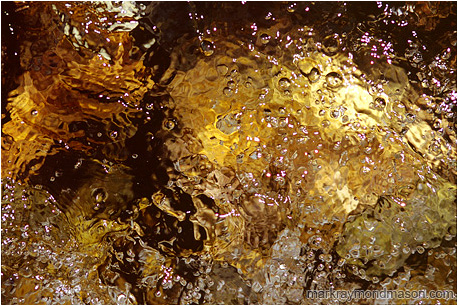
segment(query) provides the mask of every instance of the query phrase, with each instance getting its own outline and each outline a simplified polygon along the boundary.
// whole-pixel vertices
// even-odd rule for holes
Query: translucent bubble
[[[214,46],[212,42],[208,40],[204,39],[201,43],[201,45],[200,45],[202,53],[206,56],[211,56],[214,52]]]
[[[22,276],[27,278],[33,275],[33,273],[32,269],[29,268],[31,267],[25,266],[24,266],[20,268],[19,273]]]
[[[296,3],[292,3],[288,5],[287,10],[287,11],[291,13],[295,12],[295,9]]]
[[[332,118],[337,119],[340,115],[340,114],[339,110],[332,110],[330,114]]]
[[[289,79],[287,78],[281,78],[278,83],[279,87],[284,90],[290,87],[291,83]]]
[[[226,75],[227,73],[229,68],[226,65],[222,64],[220,65],[219,65],[216,67],[218,74],[222,75]]]
[[[257,293],[261,292],[263,288],[261,284],[257,281],[255,281],[252,286],[253,291]]]
[[[224,95],[228,97],[231,97],[233,93],[233,90],[231,88],[227,87],[226,86],[223,90]]]
[[[164,127],[169,130],[171,130],[175,127],[175,123],[173,119],[167,119],[164,123]]]
[[[119,133],[115,130],[111,130],[113,131],[110,131],[110,137],[113,139],[117,138],[118,134]]]
[[[38,115],[38,111],[36,110],[32,110],[31,113],[31,115],[35,117],[36,116]]]
[[[429,149],[430,153],[431,153],[437,156],[438,155],[441,153],[441,149],[440,145],[436,143],[432,143],[429,147]]]
[[[104,202],[107,199],[108,195],[106,191],[102,188],[94,188],[91,194],[94,201],[97,204]]]
[[[374,107],[375,109],[380,111],[384,109],[386,105],[386,103],[384,99],[380,97],[376,97],[378,98],[375,98],[374,103]]]
[[[323,241],[323,238],[321,236],[317,235],[312,235],[314,236],[310,237],[308,241],[312,248],[316,249],[320,248]]]
[[[310,82],[313,83],[317,82],[320,79],[321,75],[318,69],[314,67],[315,68],[312,68],[310,72],[307,76]]]
[[[419,254],[423,254],[425,250],[422,246],[417,246],[416,250]]]
[[[407,122],[412,123],[415,121],[416,116],[414,114],[408,113],[407,115],[406,113],[406,118]]]
[[[326,77],[327,86],[331,88],[337,88],[342,85],[343,80],[341,75],[339,73],[335,72],[331,72],[327,74]]]
[[[286,182],[285,180],[286,179],[280,176],[277,176],[275,179],[275,180],[280,186],[284,186]]]
[[[355,258],[359,258],[360,254],[359,248],[352,248],[354,249],[350,250],[350,253],[351,257]]]
[[[440,119],[435,119],[433,123],[433,128],[436,129],[440,129],[442,123]]]
[[[267,34],[262,34],[260,37],[261,42],[262,44],[266,44],[269,43],[269,42],[271,38],[271,36]]]
[[[393,108],[396,112],[401,113],[405,111],[405,107],[404,103],[403,103],[399,101],[394,101],[396,102],[393,106]]]
[[[103,211],[105,207],[105,204],[104,206],[103,202],[99,203],[95,203],[95,205],[93,207],[94,210],[97,211]]]
[[[441,58],[444,60],[448,60],[451,56],[451,49],[449,48],[445,49],[441,52]]]
[[[231,134],[239,129],[239,120],[236,119],[230,114],[218,119],[216,123],[216,127],[221,131],[226,134]]]
[[[336,35],[329,35],[323,40],[322,45],[322,49],[325,54],[329,56],[331,56],[335,55],[339,51],[340,45],[340,41],[338,36]]]
[[[231,89],[234,89],[236,85],[236,84],[235,82],[231,80],[232,81],[228,81],[227,83],[227,87]]]
[[[408,246],[405,246],[403,249],[403,253],[405,254],[409,254],[411,250],[410,249]]]

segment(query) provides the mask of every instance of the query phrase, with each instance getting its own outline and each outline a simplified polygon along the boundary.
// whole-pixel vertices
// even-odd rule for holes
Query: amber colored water
[[[309,298],[307,290],[439,290],[456,293],[457,88],[456,83],[456,2],[111,2],[2,2],[2,148],[1,295],[3,304],[367,304],[456,304],[456,295],[450,299],[426,297],[341,301],[331,298]]]

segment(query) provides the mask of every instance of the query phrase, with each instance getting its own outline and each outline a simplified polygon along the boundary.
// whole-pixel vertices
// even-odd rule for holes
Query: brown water
[[[164,3],[46,2],[2,3],[2,304],[66,303],[77,304],[202,304],[326,304],[339,302],[331,298],[309,299],[306,290],[383,290],[456,290],[456,3],[340,2],[228,2]],[[456,303],[456,299],[357,299],[347,303]]]

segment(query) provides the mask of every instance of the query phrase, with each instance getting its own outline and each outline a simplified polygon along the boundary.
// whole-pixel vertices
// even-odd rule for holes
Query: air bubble
[[[278,84],[280,88],[281,89],[285,90],[289,88],[291,84],[290,80],[286,78],[281,78],[278,83]]]
[[[234,89],[236,85],[236,84],[235,82],[231,80],[232,81],[228,81],[227,83],[227,87],[230,89]]]
[[[355,258],[359,258],[360,254],[360,252],[358,248],[352,248],[354,249],[350,250],[350,253],[351,257]]]
[[[285,180],[286,179],[280,176],[277,176],[275,179],[275,180],[279,185],[280,186],[284,186],[286,182]]]
[[[222,64],[220,65],[219,65],[216,67],[218,74],[222,75],[226,75],[228,71],[228,67],[226,65]]]
[[[225,87],[223,90],[224,95],[227,97],[231,97],[233,93],[233,90],[228,87]]]
[[[410,249],[408,246],[405,246],[403,249],[403,253],[405,254],[409,254],[411,250]]]
[[[441,153],[441,149],[440,145],[436,143],[432,143],[429,148],[430,153],[431,153],[437,156],[438,155]]]
[[[435,119],[433,123],[433,128],[436,129],[440,129],[442,124],[441,120],[439,119]]]
[[[95,203],[95,205],[93,207],[94,210],[97,211],[103,211],[105,207],[103,203],[103,202],[99,203]]]
[[[289,6],[288,4],[287,11],[291,13],[295,12],[295,9],[296,3],[291,3]]]
[[[102,188],[94,188],[91,194],[94,201],[94,203],[99,204],[103,202],[107,199],[108,195],[106,191]]]
[[[310,237],[308,241],[311,246],[315,249],[319,249],[320,248],[323,241],[323,238],[321,236],[317,235],[312,235],[314,236]]]
[[[110,134],[109,134],[112,139],[113,139],[117,138],[118,134],[119,133],[115,130],[110,131]]]
[[[36,116],[38,115],[38,111],[36,110],[32,110],[31,113],[31,115],[35,117]]]
[[[406,118],[407,122],[412,123],[415,121],[416,116],[414,114],[408,113],[407,115],[406,113]]]
[[[325,54],[329,56],[331,56],[335,55],[339,51],[340,43],[339,37],[336,35],[332,35],[328,36],[323,40],[322,47],[323,45],[322,49]]]
[[[175,123],[173,119],[167,119],[164,123],[164,128],[168,130],[171,130],[175,128]]]
[[[375,109],[380,111],[384,109],[386,105],[386,103],[384,99],[380,97],[376,97],[378,98],[375,98],[374,103],[374,107]]]
[[[267,34],[262,34],[260,37],[261,43],[264,44],[268,44],[271,38],[271,36]]]
[[[337,88],[342,85],[343,80],[341,75],[339,73],[335,72],[331,72],[326,75],[326,80],[328,87],[333,88]]]
[[[101,234],[105,231],[105,227],[103,225],[99,225],[98,227],[97,225],[96,231],[97,229],[97,233]],[[94,210],[99,210],[99,208],[96,209],[94,206]]]
[[[253,291],[257,293],[261,292],[263,288],[261,284],[257,281],[255,281],[252,286]]]
[[[338,151],[341,147],[341,142],[337,142],[337,144],[336,142],[333,148],[333,150]]]
[[[204,39],[201,43],[201,45],[200,45],[202,53],[206,56],[211,56],[214,52],[214,46],[212,42],[208,40]]]
[[[321,75],[318,69],[314,67],[315,68],[312,68],[310,72],[307,76],[309,81],[312,83],[313,83],[317,82],[320,78]]]

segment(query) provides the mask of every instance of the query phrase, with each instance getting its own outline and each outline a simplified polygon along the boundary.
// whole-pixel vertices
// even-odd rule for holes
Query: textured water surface
[[[456,245],[456,138],[456,10],[456,2],[66,2],[2,2],[2,152],[1,294],[3,304],[205,304],[327,304],[340,302],[332,298],[309,298],[307,290],[457,290]],[[359,299],[343,303],[428,303],[456,303],[456,297],[448,300],[422,297],[406,299]]]

